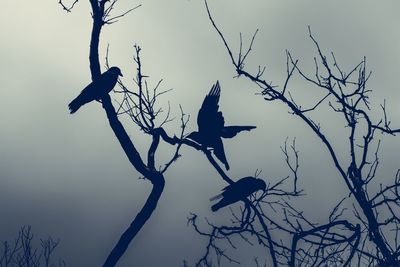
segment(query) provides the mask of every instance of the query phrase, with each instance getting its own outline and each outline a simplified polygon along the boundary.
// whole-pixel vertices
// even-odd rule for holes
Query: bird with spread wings
[[[210,201],[214,201],[221,198],[219,202],[215,204],[211,207],[212,211],[214,212],[224,207],[245,199],[252,194],[259,190],[266,191],[266,183],[261,179],[252,177],[244,177],[222,189],[222,193],[210,199]]]
[[[197,121],[198,127],[198,131],[193,132],[187,137],[204,146],[212,148],[215,155],[225,166],[226,169],[229,170],[229,165],[227,161],[221,137],[224,138],[232,138],[242,131],[249,131],[257,126],[226,126],[222,112],[217,110],[219,109],[220,87],[218,80],[215,85],[213,85],[208,95],[206,96],[198,113]]]
[[[114,66],[110,68],[102,74],[94,81],[84,88],[81,92],[69,105],[69,109],[71,114],[75,113],[81,106],[94,100],[100,100],[103,96],[107,94],[113,89],[116,84],[118,80],[118,76],[123,76],[120,69]]]

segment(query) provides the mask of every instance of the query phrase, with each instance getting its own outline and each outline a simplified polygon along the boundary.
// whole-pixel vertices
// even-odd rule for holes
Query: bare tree
[[[218,226],[208,221],[209,230],[199,228],[197,215],[193,214],[188,221],[197,232],[208,239],[208,247],[196,266],[219,266],[223,259],[233,263],[239,262],[224,250],[227,244],[235,248],[231,238],[236,235],[249,244],[257,243],[265,247],[273,266],[317,266],[339,264],[347,266],[354,262],[364,265],[396,266],[399,262],[398,230],[399,226],[398,214],[400,175],[398,171],[393,185],[383,186],[374,191],[369,186],[374,179],[379,162],[379,144],[374,138],[377,132],[394,135],[400,130],[391,128],[386,112],[386,105],[382,104],[383,120],[374,123],[369,114],[368,90],[365,85],[369,77],[364,59],[347,73],[340,68],[333,54],[331,61],[326,57],[310,31],[310,36],[317,49],[318,57],[315,61],[316,72],[311,77],[301,69],[298,61],[287,51],[287,77],[281,89],[263,80],[265,68],[260,67],[253,75],[245,69],[246,60],[251,51],[257,32],[253,36],[249,48],[244,50],[240,39],[240,50],[236,59],[222,33],[216,25],[205,1],[210,21],[222,40],[238,76],[244,76],[259,86],[265,101],[279,101],[287,105],[291,113],[303,121],[326,147],[340,176],[349,190],[350,197],[340,200],[330,212],[325,223],[311,221],[293,205],[293,200],[303,195],[304,191],[298,188],[299,157],[294,139],[292,144],[285,143],[281,149],[291,174],[271,185],[262,193],[254,194],[243,200],[244,206],[232,210],[231,225]],[[234,183],[215,160],[211,151],[204,146],[185,138],[185,130],[189,117],[181,110],[180,130],[177,136],[169,136],[162,126],[171,121],[169,108],[159,108],[157,99],[167,91],[160,91],[161,80],[152,88],[144,75],[139,45],[135,47],[134,62],[137,68],[134,91],[119,80],[119,89],[114,91],[121,97],[117,109],[113,105],[109,95],[102,97],[101,103],[107,117],[109,124],[132,166],[147,180],[151,182],[152,189],[144,205],[109,254],[103,266],[115,266],[137,234],[149,219],[156,207],[164,188],[166,171],[180,156],[180,149],[183,144],[204,153],[211,165],[228,184]],[[139,6],[133,8],[121,14],[113,15],[114,7],[119,0],[89,0],[92,10],[92,29],[89,56],[90,69],[93,82],[101,76],[101,70],[98,49],[102,27],[113,23]],[[310,116],[324,104],[343,116],[344,124],[349,130],[348,142],[350,154],[349,162],[339,161],[338,152],[324,133],[321,125]],[[289,88],[289,80],[296,74],[326,94],[309,108],[304,108],[293,98]],[[146,155],[141,155],[119,119],[119,115],[126,115],[146,134],[153,139]],[[168,162],[157,164],[155,158],[161,140],[176,147]],[[69,13],[79,1],[72,1],[69,6],[60,0],[59,4]],[[345,204],[349,202],[354,203],[352,211],[356,219],[350,219]],[[273,232],[279,232],[280,240],[274,238]],[[270,216],[279,212],[283,215],[279,218]],[[108,49],[104,67],[108,68]],[[253,259],[257,267],[261,264],[258,259]],[[395,236],[388,234],[392,229],[396,232]],[[217,263],[213,262],[214,255]]]
[[[367,71],[365,58],[348,71],[344,71],[336,60],[335,55],[326,56],[309,28],[309,36],[316,48],[315,71],[309,75],[300,65],[299,61],[287,50],[287,72],[286,79],[281,87],[276,86],[264,79],[265,67],[259,66],[255,72],[247,71],[246,60],[252,50],[258,30],[254,34],[247,49],[243,49],[242,36],[240,34],[240,48],[238,54],[234,54],[223,34],[213,18],[206,0],[204,0],[206,8],[212,26],[221,39],[238,77],[244,77],[258,86],[264,99],[268,102],[280,102],[287,106],[290,112],[304,123],[325,147],[338,173],[349,191],[349,197],[340,200],[329,213],[326,224],[318,224],[307,219],[305,214],[294,207],[291,201],[293,196],[299,196],[303,191],[297,189],[298,152],[294,142],[289,150],[286,142],[282,150],[294,182],[293,190],[289,191],[279,188],[284,180],[275,185],[271,185],[261,196],[250,198],[243,208],[233,211],[230,225],[217,226],[209,222],[209,230],[203,230],[199,228],[196,214],[189,218],[195,230],[209,240],[204,256],[199,260],[196,266],[219,266],[223,258],[231,262],[237,262],[222,248],[228,244],[235,247],[231,241],[232,236],[239,236],[246,242],[252,244],[250,238],[254,237],[259,244],[266,247],[273,266],[399,266],[400,262],[399,224],[400,184],[400,170],[397,170],[392,184],[376,186],[380,141],[376,138],[378,134],[393,136],[400,133],[400,129],[393,129],[387,114],[385,102],[381,105],[382,119],[374,121],[370,112],[369,93],[367,82],[371,73]],[[344,140],[348,145],[349,154],[344,157],[327,136],[322,125],[312,117],[325,105],[341,116],[348,133]],[[304,80],[308,86],[313,87],[323,93],[309,108],[296,101],[289,87],[289,81],[296,75]],[[286,238],[275,239],[271,237],[270,231],[279,232],[274,236],[283,236],[286,232]],[[283,215],[279,220],[274,211],[279,210]],[[216,263],[212,262],[215,256]]]
[[[106,114],[109,124],[131,164],[146,180],[150,181],[152,185],[152,189],[144,205],[132,222],[122,235],[108,256],[103,266],[115,266],[126,250],[131,241],[137,234],[152,214],[156,207],[164,188],[165,179],[163,174],[179,155],[179,150],[180,146],[177,147],[176,152],[171,159],[162,170],[156,167],[155,156],[160,140],[160,132],[155,124],[155,120],[159,113],[154,107],[156,100],[159,95],[157,91],[159,83],[154,90],[153,96],[148,94],[149,91],[141,71],[140,49],[137,45],[135,61],[138,67],[137,80],[136,82],[139,89],[139,93],[134,93],[128,89],[120,81],[119,84],[122,87],[123,99],[117,111],[111,102],[111,98],[107,95],[101,99],[102,106]],[[89,0],[92,10],[92,30],[90,42],[89,62],[92,79],[94,82],[101,74],[101,70],[98,50],[100,39],[100,34],[103,26],[114,23],[119,19],[140,6],[139,5],[121,14],[116,15],[112,15],[115,6],[119,0],[106,1],[108,0]],[[147,134],[152,135],[152,142],[148,150],[147,157],[147,162],[145,162],[124,128],[118,117],[118,115],[127,113],[132,119]],[[65,11],[70,12],[78,1],[74,1],[69,7],[60,0],[59,3]],[[185,127],[185,121],[182,121],[182,134]],[[168,121],[168,115],[167,118],[162,124]],[[108,56],[106,62],[108,67]]]
[[[108,267],[116,265],[127,249],[130,243],[148,220],[157,206],[165,185],[165,173],[169,168],[180,156],[180,149],[182,145],[190,146],[196,150],[204,153],[211,164],[226,182],[232,184],[233,180],[227,176],[215,160],[211,151],[205,146],[186,138],[185,131],[189,116],[185,114],[181,107],[180,126],[178,136],[169,136],[162,126],[171,121],[169,105],[166,109],[158,107],[158,99],[169,90],[160,91],[161,79],[152,88],[148,81],[148,75],[143,74],[143,68],[139,46],[135,45],[134,63],[137,67],[135,83],[135,90],[131,89],[120,80],[118,82],[119,88],[114,91],[120,98],[117,109],[113,106],[110,96],[106,94],[100,101],[105,112],[110,126],[132,166],[147,180],[151,182],[152,189],[144,205],[120,238],[109,254],[103,265]],[[101,76],[101,72],[98,48],[102,27],[113,23],[139,6],[133,8],[119,15],[111,15],[118,0],[89,0],[92,10],[92,30],[90,43],[89,60],[92,81],[96,81]],[[118,117],[123,115],[128,116],[139,128],[143,133],[150,136],[152,140],[146,155],[148,162],[144,161],[143,157],[136,148]],[[167,162],[158,165],[155,160],[159,145],[161,140],[175,147],[175,151]],[[59,0],[59,3],[65,11],[70,12],[79,1],[75,1],[68,5]],[[105,67],[108,68],[109,51],[107,48],[107,55],[105,59]]]
[[[54,257],[55,251],[59,245],[59,241],[49,237],[46,239],[40,239],[40,245],[35,244],[34,236],[29,225],[26,227],[21,227],[16,238],[12,242],[8,241],[3,241],[0,256],[0,267],[52,267],[56,266],[63,267],[67,266],[65,261],[60,259],[58,261],[54,261]]]

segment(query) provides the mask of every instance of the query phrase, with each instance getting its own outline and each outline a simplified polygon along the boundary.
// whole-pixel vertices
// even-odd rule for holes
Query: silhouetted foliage
[[[54,255],[59,243],[59,241],[49,237],[45,239],[40,239],[40,243],[36,242],[30,226],[23,226],[19,231],[13,241],[2,241],[2,244],[0,256],[0,267],[52,267],[56,266],[63,267],[67,266],[65,261],[61,259],[54,260]]]

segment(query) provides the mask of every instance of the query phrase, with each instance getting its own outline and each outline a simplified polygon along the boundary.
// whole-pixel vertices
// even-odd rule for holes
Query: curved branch
[[[159,173],[156,180],[157,182],[153,184],[152,190],[145,204],[132,222],[128,228],[121,236],[119,240],[112,250],[108,257],[102,267],[110,267],[115,266],[127,249],[130,243],[150,217],[157,206],[159,200],[163,191],[165,183],[164,177]]]
[[[115,266],[126,250],[131,242],[150,217],[155,209],[163,191],[165,183],[164,175],[154,170],[154,161],[150,160],[151,169],[143,161],[138,151],[118,118],[118,114],[112,104],[110,96],[106,95],[102,100],[102,105],[106,113],[110,126],[133,167],[145,177],[151,181],[153,187],[151,192],[144,205],[140,211],[114,247],[104,263],[103,267],[111,267]],[[98,50],[101,30],[104,23],[103,19],[104,13],[104,6],[107,0],[98,1],[96,0],[90,0],[93,13],[93,21],[90,45],[90,50],[89,57],[92,80],[97,79],[101,73]],[[158,137],[150,149],[154,154],[157,148],[158,142]]]

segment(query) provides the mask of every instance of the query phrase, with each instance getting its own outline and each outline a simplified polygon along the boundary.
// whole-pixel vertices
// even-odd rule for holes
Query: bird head
[[[113,74],[118,76],[122,76],[123,78],[123,76],[120,69],[118,67],[114,66],[110,68],[109,67],[108,72],[109,72]]]

